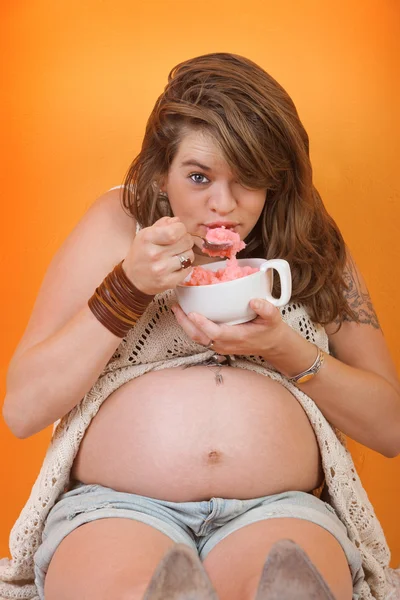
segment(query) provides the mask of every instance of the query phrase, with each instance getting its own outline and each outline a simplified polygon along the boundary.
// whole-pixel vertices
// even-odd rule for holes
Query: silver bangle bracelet
[[[317,347],[318,351],[317,357],[312,366],[308,369],[297,375],[293,377],[289,378],[289,382],[295,384],[304,383],[308,381],[314,377],[318,373],[322,366],[325,358],[325,354],[322,350]]]

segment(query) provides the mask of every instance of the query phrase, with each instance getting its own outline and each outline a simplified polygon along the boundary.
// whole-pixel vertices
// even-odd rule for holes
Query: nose
[[[233,211],[236,207],[236,200],[229,185],[225,184],[222,184],[216,188],[214,188],[211,196],[209,200],[209,206],[212,211],[217,213],[221,215],[226,215]]]

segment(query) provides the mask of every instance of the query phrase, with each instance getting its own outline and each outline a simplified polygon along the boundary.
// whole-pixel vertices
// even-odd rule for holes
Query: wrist
[[[325,358],[325,353],[321,349],[316,346],[317,354],[316,358],[312,365],[305,370],[290,378],[289,379],[290,383],[297,385],[305,384],[310,380],[316,375],[318,374],[324,362]]]
[[[151,295],[147,295],[137,288],[131,281],[124,270],[122,260],[106,277],[88,301],[88,305],[93,314],[107,329],[117,336],[123,338],[134,325],[144,312],[153,298]]]
[[[152,289],[147,289],[143,282],[138,274],[134,272],[132,268],[129,268],[129,263],[126,258],[122,262],[122,269],[124,273],[127,283],[129,280],[128,286],[129,288],[129,283],[134,289],[135,295],[140,297],[145,304],[149,304],[155,296],[155,295],[160,292],[156,290]],[[162,291],[164,291],[163,289],[159,291]]]
[[[310,368],[316,360],[318,353],[318,347],[313,343],[308,341],[299,334],[286,323],[282,323],[282,328],[278,337],[278,343],[273,347],[269,349],[262,354],[263,358],[271,364],[276,369],[286,377],[291,378],[296,376]]]

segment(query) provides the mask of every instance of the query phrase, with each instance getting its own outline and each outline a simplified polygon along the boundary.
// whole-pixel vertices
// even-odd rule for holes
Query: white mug
[[[255,258],[251,259],[237,259],[240,267],[248,266],[259,269],[259,271],[235,280],[213,284],[197,286],[178,285],[175,290],[178,301],[185,313],[195,312],[203,315],[214,322],[232,325],[246,322],[254,319],[257,315],[250,307],[249,303],[251,299],[262,298],[267,300],[278,307],[287,304],[290,300],[292,288],[292,283],[290,267],[288,262],[282,259],[275,259],[269,260]],[[279,274],[281,286],[281,296],[275,299],[271,294],[273,283],[273,273],[275,269]],[[216,271],[226,266],[226,260],[201,265],[204,269]],[[189,281],[191,275],[189,274],[184,281]]]

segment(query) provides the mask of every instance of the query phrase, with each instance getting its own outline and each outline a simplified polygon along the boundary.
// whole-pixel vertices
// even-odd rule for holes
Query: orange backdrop
[[[400,364],[400,346],[396,343],[400,330],[398,268],[400,253],[398,226],[400,214],[398,172],[399,140],[398,116],[399,96],[398,58],[400,54],[400,9],[397,0],[338,0],[328,3],[312,0],[277,2],[270,0],[205,0],[196,5],[180,0],[60,0],[4,0],[0,9],[2,57],[8,59],[2,79],[6,93],[3,111],[2,189],[3,223],[2,233],[1,322],[2,337],[0,386],[4,397],[7,365],[27,323],[40,283],[52,256],[90,204],[105,190],[120,183],[130,162],[138,152],[147,117],[165,82],[170,68],[184,59],[212,51],[227,51],[245,55],[267,69],[291,94],[310,136],[315,182],[331,214],[337,221],[367,281],[393,358]],[[8,553],[8,533],[23,506],[40,467],[51,435],[50,428],[27,440],[14,439],[0,417],[1,469],[0,557]],[[400,458],[389,460],[360,445],[350,442],[356,465],[392,549],[392,567],[400,563],[400,520],[397,516],[400,485]]]

